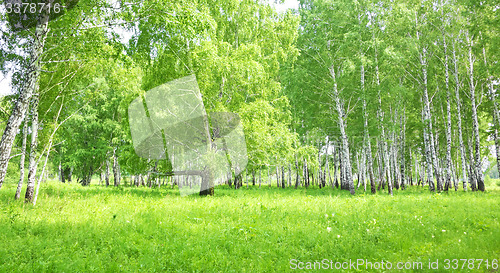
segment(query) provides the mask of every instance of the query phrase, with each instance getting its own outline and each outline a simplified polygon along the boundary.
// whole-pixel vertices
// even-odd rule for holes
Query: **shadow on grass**
[[[122,185],[117,187],[111,186],[98,185],[82,186],[76,183],[62,183],[55,181],[50,181],[41,185],[40,192],[40,196],[64,198],[69,196],[82,198],[100,196],[131,196],[156,199],[171,198],[179,198],[180,194],[177,186],[171,187],[170,185],[159,187],[137,187],[129,185]],[[311,186],[307,188],[301,187],[288,187],[284,189],[273,186],[266,185],[256,186],[248,186],[244,185],[237,190],[226,185],[220,185],[215,188],[215,195],[207,198],[217,198],[221,197],[232,198],[270,196],[275,198],[296,197],[302,196],[321,197],[360,198],[372,196],[369,185],[365,192],[362,186],[356,190],[356,194],[352,197],[348,190],[342,190],[328,186],[320,189],[318,186]],[[462,188],[456,192],[453,188],[447,192],[435,193],[429,191],[427,186],[423,187],[419,186],[407,186],[406,189],[393,190],[395,196],[420,196],[424,195],[431,196],[435,195],[446,196],[461,196],[475,194],[484,194],[480,192],[463,192]],[[0,200],[6,203],[12,202],[15,191],[15,185],[8,185],[0,191]],[[375,196],[387,196],[388,194],[387,189],[377,191]],[[205,198],[195,194],[184,197],[188,199]],[[21,198],[25,197],[23,191]]]
[[[100,185],[81,186],[75,183],[71,184],[64,184],[57,182],[50,182],[41,186],[40,193],[52,197],[63,197],[67,195],[87,197],[102,195],[111,195],[115,196],[126,195],[130,195],[138,197],[153,198],[180,197],[179,191],[177,187],[165,186],[159,187],[138,187],[127,185],[122,185],[117,187],[111,186],[107,187]],[[346,190],[341,190],[336,188],[326,187],[320,189],[318,186],[312,186],[308,188],[300,187],[296,189],[293,187],[288,187],[284,189],[273,186],[263,185],[259,188],[258,186],[243,186],[237,190],[226,185],[220,185],[215,188],[215,196],[208,198],[227,197],[231,197],[236,198],[244,196],[252,196],[271,195],[277,198],[281,197],[302,196],[335,196],[345,198],[352,198],[351,194]],[[406,189],[393,190],[394,195],[413,196],[428,195],[439,194],[443,196],[460,196],[466,194],[471,194],[471,191],[467,192],[451,190],[447,192],[433,193],[429,191],[427,186],[423,187],[417,186],[407,186]],[[354,197],[367,196],[372,196],[369,186],[366,191],[362,188],[357,189]],[[388,195],[387,189],[378,191],[375,195]],[[184,197],[187,198],[204,198],[196,194]]]

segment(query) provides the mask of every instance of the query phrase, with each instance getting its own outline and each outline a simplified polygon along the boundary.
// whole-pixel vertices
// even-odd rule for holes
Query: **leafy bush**
[[[5,182],[6,184],[11,183],[18,183],[19,175],[19,160],[18,158],[14,158],[17,160],[11,160],[8,166],[6,175],[5,180]]]
[[[484,182],[485,186],[491,186],[493,181],[489,175],[486,175],[484,179]]]

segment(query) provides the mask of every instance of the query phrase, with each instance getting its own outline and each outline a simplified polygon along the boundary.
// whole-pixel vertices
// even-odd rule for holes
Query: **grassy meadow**
[[[273,187],[230,189],[226,186],[217,187],[215,196],[202,197],[196,196],[180,197],[177,189],[168,187],[157,189],[126,187],[82,186],[75,183],[66,184],[51,181],[41,185],[37,206],[13,200],[16,184],[5,184],[0,193],[0,272],[277,272],[292,271],[292,259],[306,263],[326,259],[336,262],[363,259],[372,262],[391,261],[393,269],[367,270],[373,272],[404,272],[395,269],[397,262],[422,262],[425,268],[404,270],[406,272],[497,272],[483,265],[478,269],[444,270],[444,259],[490,259],[500,259],[500,191],[496,181],[491,181],[487,192],[455,192],[432,194],[425,189],[415,187],[402,191],[395,191],[392,197],[385,193],[365,194],[360,189],[354,197],[346,191],[327,189],[280,189]],[[439,260],[439,270],[427,269],[429,261]],[[366,272],[365,266],[356,269],[336,270],[332,272]]]

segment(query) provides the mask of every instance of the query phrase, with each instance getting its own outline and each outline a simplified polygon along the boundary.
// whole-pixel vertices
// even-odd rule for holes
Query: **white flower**
[[[432,239],[433,238],[436,236],[432,235]]]
[[[459,238],[458,242],[460,243],[461,241]]]
[[[465,231],[464,234],[467,234]]]
[[[446,232],[446,230],[442,230],[442,232]]]
[[[328,214],[325,214],[326,219],[328,216]]]
[[[331,227],[327,227],[327,232],[330,232],[331,231]]]
[[[369,232],[369,229],[366,229],[367,232]]]
[[[332,213],[332,217],[336,216],[334,215],[336,214]]]
[[[340,238],[341,236],[342,235],[337,235],[337,238]]]

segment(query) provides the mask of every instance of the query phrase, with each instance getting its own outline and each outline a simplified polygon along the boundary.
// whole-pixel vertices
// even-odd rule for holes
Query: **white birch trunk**
[[[25,165],[26,149],[27,141],[28,123],[28,119],[25,119],[23,129],[23,135],[22,148],[19,169],[20,167],[20,177],[16,191],[15,196],[15,200],[19,200],[21,192],[25,174]]]
[[[443,41],[444,51],[445,63],[444,62],[445,69],[445,86],[447,94],[447,99],[446,118],[447,116],[446,124],[447,122],[446,129],[446,162],[445,167],[446,173],[445,190],[447,191],[451,184],[452,175],[451,172],[452,165],[451,158],[451,102],[450,98],[449,77],[449,71],[448,60],[447,45],[445,35],[443,35]],[[457,190],[456,186],[454,190]]]
[[[400,133],[400,153],[401,159],[400,166],[401,186],[402,189],[405,189],[406,183],[406,174],[405,176],[406,171],[405,144],[406,121],[405,108],[403,108],[403,112],[401,116],[400,127],[401,128]]]
[[[27,186],[25,197],[25,201],[26,203],[34,201],[33,200],[35,183],[35,179],[37,170],[37,158],[36,153],[38,141],[38,111],[39,95],[37,94],[33,96],[32,103],[32,113],[31,136],[30,152],[29,163],[29,168]]]
[[[349,145],[347,136],[345,130],[345,115],[344,111],[343,106],[340,99],[337,87],[336,75],[333,64],[330,68],[330,76],[332,77],[334,85],[333,88],[333,98],[335,102],[338,115],[338,122],[340,129],[342,145],[342,164],[345,170],[345,180],[349,190],[351,194],[355,194],[354,186],[352,178],[352,171],[350,159]]]
[[[435,191],[434,184],[434,178],[433,173],[434,161],[433,152],[434,148],[433,141],[434,143],[432,132],[432,123],[430,115],[430,103],[428,94],[427,83],[427,74],[426,49],[424,48],[420,54],[419,54],[423,80],[423,114],[424,132],[425,156],[427,167],[427,179],[429,184],[429,188],[431,191]]]
[[[472,116],[473,127],[475,158],[474,157],[473,171],[475,176],[475,180],[474,184],[476,184],[478,190],[483,191],[485,190],[484,182],[483,178],[480,151],[480,144],[479,127],[477,113],[475,88],[474,79],[474,65],[475,59],[472,53],[473,42],[473,38],[469,36],[467,32],[466,38],[468,43],[468,67],[469,81],[470,93]]]
[[[113,169],[114,181],[114,185],[115,187],[119,186],[120,182],[120,174],[119,170],[118,159],[116,155],[116,149],[118,148],[114,148],[113,153]]]
[[[105,165],[106,163],[105,179],[105,184],[107,188],[109,185],[109,173],[110,175],[109,169],[110,165],[109,160],[107,157],[106,161]]]
[[[364,96],[363,101],[364,124],[364,143],[366,151],[366,156],[367,164],[366,168],[368,172],[370,182],[371,192],[372,194],[376,193],[376,187],[374,179],[373,166],[372,152],[371,145],[370,136],[368,128],[368,114],[366,108],[366,100]],[[365,97],[365,73],[364,66],[362,63],[361,68],[361,87]],[[365,192],[366,190],[366,184],[365,186]]]
[[[460,85],[458,67],[458,59],[456,53],[455,45],[456,41],[454,41],[453,46],[452,54],[453,60],[454,71],[453,71],[455,83],[455,91],[457,110],[457,123],[459,139],[460,150],[461,162],[462,171],[463,187],[464,191],[467,191],[467,171],[466,162],[465,147],[463,139],[462,125],[461,108],[460,89]]]

